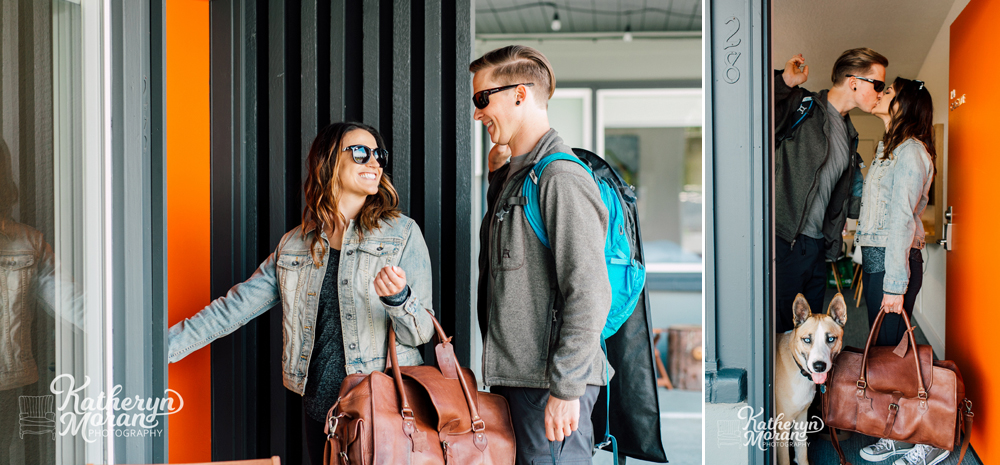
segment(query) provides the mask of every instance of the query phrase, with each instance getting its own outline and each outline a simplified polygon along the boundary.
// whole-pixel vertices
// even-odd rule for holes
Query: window
[[[701,89],[603,89],[596,92],[597,152],[603,155],[635,189],[638,195],[638,208],[648,272],[653,273],[700,273],[702,269],[702,200]]]
[[[105,156],[104,79],[102,68],[102,16],[98,2],[60,0],[37,2],[0,1],[0,53],[3,65],[0,69],[0,289],[5,294],[0,301],[0,447],[0,463],[109,463],[106,453],[111,427],[90,418],[104,414],[101,404],[83,405],[84,399],[98,400],[110,376],[105,335],[109,329],[105,308]]]

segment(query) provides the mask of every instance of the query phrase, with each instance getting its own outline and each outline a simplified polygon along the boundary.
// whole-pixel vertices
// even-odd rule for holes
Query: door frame
[[[773,410],[773,268],[773,185],[773,122],[771,101],[772,75],[770,68],[770,2],[766,0],[717,0],[705,5],[705,122],[704,127],[706,207],[705,226],[705,336],[706,402],[716,404],[737,404],[743,402],[769,419]],[[772,451],[750,446],[747,451],[749,464],[770,464]]]

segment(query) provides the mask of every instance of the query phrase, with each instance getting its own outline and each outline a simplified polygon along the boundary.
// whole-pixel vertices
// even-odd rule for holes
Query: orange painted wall
[[[951,26],[949,87],[960,97],[965,94],[966,103],[949,112],[948,204],[954,207],[953,251],[947,256],[946,357],[955,361],[962,371],[969,399],[974,402],[975,421],[971,443],[984,463],[1000,463],[1000,371],[996,367],[997,290],[1000,276],[1000,250],[995,243],[1000,228],[1000,214],[996,207],[1000,192],[997,176],[1000,171],[1000,158],[996,153],[996,134],[1000,121],[1000,94],[997,90],[996,76],[1000,75],[1000,51],[993,45],[1000,34],[995,26],[1000,14],[1000,0],[972,0]]]
[[[166,99],[168,245],[169,321],[171,325],[193,315],[210,302],[210,95],[209,0],[168,0],[166,4]],[[173,463],[206,462],[211,461],[211,371],[210,348],[206,347],[169,366],[169,386],[184,397],[184,409],[169,417],[169,461]]]

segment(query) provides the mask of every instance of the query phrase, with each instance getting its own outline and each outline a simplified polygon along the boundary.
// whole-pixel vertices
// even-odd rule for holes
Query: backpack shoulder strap
[[[584,167],[592,177],[593,173],[589,166],[576,156],[562,152],[558,152],[545,157],[534,165],[525,179],[522,188],[522,195],[525,200],[524,211],[527,220],[538,238],[546,248],[551,248],[540,210],[540,200],[538,182],[545,168],[554,161],[564,160],[575,162]]]
[[[579,158],[577,156],[562,152],[557,152],[543,158],[533,166],[529,174],[529,177],[534,184],[538,184],[540,178],[542,173],[547,166],[553,162],[561,160],[572,161],[584,167],[589,174],[593,175],[591,168]]]
[[[788,138],[792,134],[794,130],[810,113],[815,101],[811,95],[807,95],[802,98],[798,107],[794,112],[799,114],[798,116],[792,115],[795,119],[794,123],[778,137],[778,142]]]

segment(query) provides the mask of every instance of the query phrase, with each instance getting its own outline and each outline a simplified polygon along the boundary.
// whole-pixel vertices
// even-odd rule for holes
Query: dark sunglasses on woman
[[[343,151],[351,151],[353,160],[356,163],[362,165],[367,164],[371,159],[373,155],[380,168],[384,168],[387,164],[389,155],[387,150],[382,148],[377,148],[373,149],[361,144],[346,147]]]
[[[885,82],[878,80],[874,80],[869,78],[853,75],[847,75],[844,77],[854,77],[857,79],[865,81],[872,83],[874,88],[875,92],[882,92],[885,87]]]
[[[516,84],[487,89],[475,93],[472,98],[474,105],[481,110],[486,108],[489,104],[489,95],[513,88],[522,85],[528,87],[533,86],[533,83],[524,83],[522,84]]]

